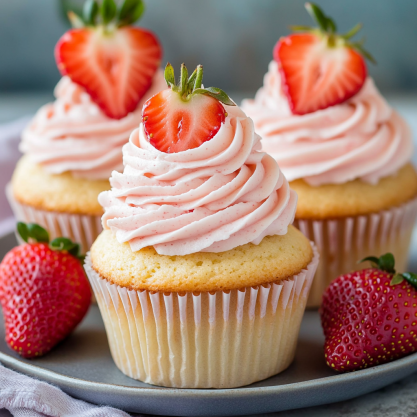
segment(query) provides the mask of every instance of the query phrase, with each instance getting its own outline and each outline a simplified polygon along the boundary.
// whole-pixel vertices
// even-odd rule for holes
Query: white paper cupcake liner
[[[82,253],[86,253],[90,248],[97,237],[102,232],[101,216],[74,214],[49,211],[39,209],[19,203],[14,197],[12,189],[10,182],[6,187],[6,195],[17,221],[29,222],[36,223],[47,229],[52,240],[57,237],[67,237],[80,244]]]
[[[228,291],[193,293],[168,293],[130,290],[110,283],[93,270],[89,254],[86,258],[85,269],[90,280],[104,321],[112,355],[117,366],[124,374],[147,383],[164,386],[184,388],[228,388],[246,385],[269,377],[286,369],[293,360],[301,321],[311,285],[318,263],[318,252],[313,244],[314,257],[306,269],[297,275],[277,283]]]
[[[388,252],[394,253],[397,271],[406,271],[408,260],[408,255],[411,236],[417,215],[417,198],[404,205],[369,215],[323,220],[310,220],[296,219],[294,224],[303,234],[316,243],[320,253],[320,260],[316,275],[309,296],[307,307],[318,307],[321,303],[322,295],[326,287],[339,275],[363,268],[364,264],[358,265],[358,261],[368,256],[379,256]]]

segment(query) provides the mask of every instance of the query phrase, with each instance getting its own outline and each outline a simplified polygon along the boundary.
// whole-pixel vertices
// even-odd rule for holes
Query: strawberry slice
[[[361,43],[352,43],[348,41],[360,30],[361,26],[357,25],[345,35],[337,35],[335,22],[323,13],[319,7],[311,3],[307,3],[306,7],[309,12],[317,21],[320,28],[297,27],[293,29],[303,31],[304,33],[290,35],[279,40],[274,49],[273,55],[279,66],[281,77],[282,90],[287,97],[292,113],[300,115],[312,112],[345,102],[360,91],[367,77],[367,70],[364,56],[373,61],[373,59],[368,52],[364,50]]]
[[[215,136],[228,115],[221,102],[228,105],[236,105],[222,90],[213,87],[201,88],[203,68],[200,64],[188,79],[188,73],[184,63],[181,68],[181,80],[179,86],[175,85],[174,70],[168,62],[165,72],[165,78],[170,88],[155,95],[145,103],[142,116],[144,130],[150,143],[161,152],[170,153],[177,153],[198,147]]]
[[[107,8],[101,8],[101,18],[97,25],[98,13],[98,5],[95,15],[89,19],[94,23],[84,27],[70,30],[61,37],[55,48],[55,55],[58,67],[62,75],[68,75],[72,81],[82,86],[107,116],[116,119],[120,119],[136,109],[139,102],[151,85],[153,77],[160,64],[162,49],[156,36],[146,29],[122,25],[133,20],[126,18],[126,14],[118,14],[119,18],[123,18],[121,22],[114,21],[116,10],[112,13],[108,6],[114,0],[102,2],[107,4]],[[96,2],[88,2],[89,7]]]

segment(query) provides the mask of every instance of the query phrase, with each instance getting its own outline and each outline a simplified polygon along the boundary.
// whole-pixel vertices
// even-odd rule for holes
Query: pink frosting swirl
[[[28,153],[34,162],[42,165],[46,171],[52,174],[57,174],[69,171],[75,176],[90,179],[107,179],[113,170],[123,169],[122,154],[122,146],[127,142],[131,132],[140,123],[142,107],[146,100],[166,87],[162,70],[158,70],[155,75],[151,86],[138,105],[137,109],[120,120],[112,119],[105,115],[101,110],[91,99],[82,87],[72,82],[69,77],[63,77],[56,86],[55,91],[56,100],[40,108],[31,122],[23,132],[20,150],[24,153]]]
[[[343,183],[358,178],[366,182],[374,184],[381,178],[394,174],[411,159],[413,148],[411,131],[406,123],[387,103],[376,88],[372,79],[368,78],[359,93],[344,103],[305,115],[292,115],[287,100],[281,89],[281,81],[277,63],[272,61],[264,78],[264,85],[257,93],[254,100],[244,100],[242,107],[254,121],[257,132],[262,136],[263,150],[273,156],[289,181],[301,178],[313,186],[329,183]]]
[[[99,200],[105,210],[102,220],[105,228],[111,228],[120,243],[129,242],[133,252],[152,245],[160,255],[184,255],[201,251],[212,252],[222,252],[250,242],[257,244],[267,235],[286,234],[288,226],[293,222],[297,199],[296,193],[289,189],[289,185],[273,158],[261,151],[260,137],[255,133],[253,123],[239,108],[226,106],[229,115],[217,134],[209,141],[197,148],[182,152],[169,154],[158,151],[147,141],[142,125],[132,133],[129,143],[124,146],[123,151],[125,168],[123,173],[113,172],[111,179],[112,190],[101,194]]]

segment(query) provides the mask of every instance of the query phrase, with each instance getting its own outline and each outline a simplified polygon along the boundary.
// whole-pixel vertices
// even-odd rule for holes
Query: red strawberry
[[[222,90],[213,87],[201,88],[203,73],[203,68],[200,64],[188,79],[188,71],[183,63],[181,67],[181,80],[179,85],[175,85],[174,68],[168,63],[165,70],[165,78],[170,88],[155,95],[145,103],[142,115],[143,125],[148,139],[153,146],[162,152],[169,153],[174,153],[196,148],[214,137],[227,117],[227,113],[220,102],[229,105],[236,105]]]
[[[89,22],[83,22],[89,26],[71,30],[64,34],[58,42],[55,49],[55,55],[58,67],[62,75],[68,75],[72,81],[82,86],[108,117],[116,119],[123,118],[129,113],[135,110],[139,102],[151,85],[153,77],[160,64],[162,49],[155,35],[147,30],[130,26],[122,26],[139,17],[134,8],[121,13],[126,3],[136,3],[143,6],[140,0],[126,0],[118,13],[113,0],[106,0],[102,2],[100,23],[96,25],[98,18],[98,7],[96,1],[90,1],[86,3]],[[72,13],[72,20],[76,19]]]
[[[373,257],[364,259],[371,261],[376,267],[354,272],[341,276],[331,283],[324,293],[322,306],[320,311],[322,324],[325,336],[325,355],[328,366],[339,372],[356,370],[388,362],[407,355],[416,350],[417,344],[417,275],[411,273],[395,274],[394,263],[394,258],[392,254],[387,254],[377,258]]]
[[[91,301],[91,291],[80,261],[74,254],[78,251],[78,246],[65,238],[57,238],[48,246],[48,233],[38,225],[19,223],[18,228],[23,238],[39,239],[40,243],[29,243],[21,245],[11,250],[5,257],[0,265],[1,302],[5,321],[6,335],[6,340],[10,348],[20,355],[26,358],[38,357],[48,352],[77,326],[86,314]]]
[[[294,27],[295,30],[300,30],[306,33],[290,35],[279,40],[273,51],[274,58],[278,63],[281,76],[282,89],[287,97],[292,113],[300,115],[309,113],[344,102],[356,94],[361,88],[366,80],[367,72],[364,56],[373,61],[372,56],[363,49],[361,42],[353,42],[348,41],[360,30],[361,26],[357,25],[345,35],[336,34],[336,26],[333,20],[324,14],[318,6],[307,2],[306,8],[319,25],[319,29],[307,27]]]

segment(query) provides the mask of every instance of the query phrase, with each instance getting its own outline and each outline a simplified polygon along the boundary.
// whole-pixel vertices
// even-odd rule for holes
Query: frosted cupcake
[[[186,68],[182,66],[180,87],[175,85],[173,69],[169,64],[166,69],[166,78],[169,88],[150,99],[144,106],[143,121],[123,149],[125,167],[123,173],[113,172],[111,179],[112,191],[101,193],[99,200],[105,209],[103,220],[105,231],[98,237],[86,259],[86,269],[104,320],[113,358],[121,371],[131,377],[148,383],[170,387],[221,388],[242,386],[269,377],[287,368],[293,359],[301,320],[319,257],[313,245],[292,224],[297,199],[272,157],[260,151],[260,137],[255,133],[252,121],[218,88],[201,89],[202,73],[201,65],[188,79]]]
[[[280,40],[274,50],[274,58],[264,79],[264,85],[257,93],[254,100],[244,100],[243,109],[254,121],[256,130],[262,137],[263,150],[273,156],[299,197],[295,223],[305,235],[316,242],[321,253],[321,260],[310,295],[309,306],[319,306],[324,288],[337,276],[362,267],[356,263],[372,252],[379,255],[389,252],[394,254],[400,270],[405,270],[410,239],[417,212],[417,175],[410,161],[413,150],[410,130],[403,118],[389,106],[367,74],[364,59],[357,49],[358,45],[349,41],[359,27],[343,38],[335,34],[335,23],[311,4],[309,9],[319,22],[320,28],[307,33],[291,35]],[[362,53],[369,55],[360,47]]]
[[[97,200],[99,193],[110,188],[108,179],[112,171],[122,169],[122,146],[128,141],[130,134],[140,121],[142,105],[149,98],[166,87],[162,70],[158,69],[161,57],[161,47],[154,34],[146,30],[129,26],[138,15],[134,9],[126,10],[125,3],[120,7],[117,19],[106,11],[91,6],[92,2],[88,2],[84,16],[85,27],[68,31],[59,41],[55,52],[59,69],[63,75],[55,90],[55,101],[42,107],[24,131],[20,148],[24,155],[18,163],[8,190],[9,199],[18,220],[38,223],[50,231],[52,238],[65,235],[80,243],[86,252],[102,229],[100,219],[103,211]],[[81,20],[72,14],[72,21],[79,26]]]

